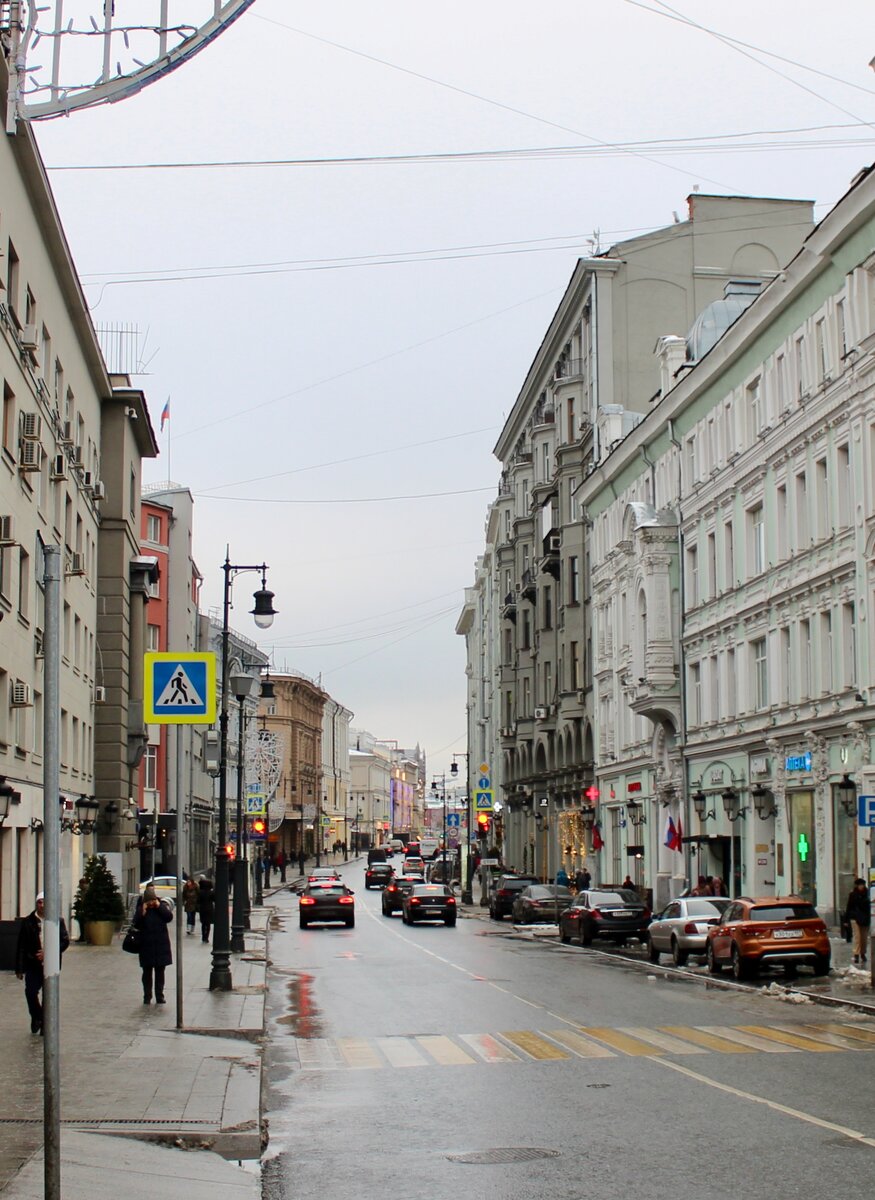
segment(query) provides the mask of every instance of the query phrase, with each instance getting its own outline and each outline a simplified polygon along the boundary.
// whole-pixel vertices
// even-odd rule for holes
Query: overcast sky
[[[534,8],[520,0],[446,0],[437,9],[395,0],[259,0],[231,29],[186,66],[125,102],[36,126],[48,167],[437,155],[436,161],[50,172],[60,211],[97,325],[131,323],[141,330],[146,370],[140,377],[156,426],[168,396],[172,408],[159,459],[144,466],[146,483],[173,478],[196,495],[195,549],[207,607],[220,603],[225,544],[235,563],[268,562],[279,616],[262,645],[279,669],[303,669],[356,714],[353,723],[407,746],[421,742],[438,774],[465,747],[465,646],[453,629],[483,541],[484,518],[499,475],[491,450],[580,253],[673,221],[691,191],[813,198],[820,218],[875,155],[875,75],[867,64],[875,52],[871,0],[845,0],[834,8],[807,0],[688,0],[677,10],[653,0],[557,0]],[[257,577],[239,579],[233,627],[255,638],[248,611]],[[688,15],[739,46],[675,18]],[[614,144],[660,143],[619,152]],[[178,16],[199,4],[176,0]],[[572,146],[565,154],[521,153]]]

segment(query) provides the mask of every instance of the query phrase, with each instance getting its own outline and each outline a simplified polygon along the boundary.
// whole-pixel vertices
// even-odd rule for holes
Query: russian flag
[[[677,827],[670,815],[666,822],[664,841],[665,846],[671,850],[681,852],[682,850],[682,827],[679,819]]]
[[[160,418],[160,431],[163,432],[165,424],[170,418],[170,400],[168,398],[162,410]]]

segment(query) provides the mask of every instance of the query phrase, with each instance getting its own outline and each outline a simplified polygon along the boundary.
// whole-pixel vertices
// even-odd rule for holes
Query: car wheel
[[[559,935],[561,943],[566,944],[570,943],[570,937],[567,933],[564,926],[560,924],[560,931]]]
[[[445,919],[445,925],[448,927],[454,927],[456,924],[456,917],[453,917]]]
[[[818,955],[813,968],[815,976],[825,976],[829,974],[831,966],[830,955]]]
[[[661,956],[661,952],[655,945],[651,939],[649,943],[648,952],[649,961],[653,964],[659,964]]]
[[[309,924],[305,919],[300,919],[299,924],[300,929],[303,930],[307,929]]]
[[[581,946],[586,948],[591,946],[593,939],[592,932],[582,925],[580,936],[580,942]]]
[[[490,908],[489,913],[490,919],[494,920],[499,920],[500,918],[497,913],[493,908]]]
[[[688,951],[681,949],[676,938],[672,938],[671,949],[673,962],[676,967],[681,967],[685,966],[688,960]]]
[[[626,937],[617,937],[615,944],[619,947],[625,947],[627,943]]]
[[[732,975],[738,982],[748,978],[751,972],[748,964],[739,952],[737,945],[733,944],[731,956]]]
[[[783,969],[784,971],[785,978],[791,979],[797,976],[798,972],[796,964],[785,964]]]
[[[355,924],[355,917],[346,920],[346,928],[354,928]]]
[[[714,952],[712,943],[710,941],[707,946],[706,957],[707,966],[710,973],[714,975],[718,975],[722,973],[723,967],[716,959]]]

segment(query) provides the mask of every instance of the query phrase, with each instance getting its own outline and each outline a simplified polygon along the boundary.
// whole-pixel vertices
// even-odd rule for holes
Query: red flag
[[[601,850],[604,846],[604,842],[602,837],[599,823],[594,823],[592,831],[592,847],[593,851]]]

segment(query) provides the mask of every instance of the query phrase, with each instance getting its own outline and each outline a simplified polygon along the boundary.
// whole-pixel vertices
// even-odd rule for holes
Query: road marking
[[[377,1046],[386,1058],[390,1066],[394,1068],[410,1068],[428,1066],[427,1059],[410,1039],[403,1037],[395,1036],[393,1037],[381,1037],[376,1039]]]
[[[488,1034],[464,1034],[459,1037],[466,1044],[484,1061],[488,1063],[517,1062],[521,1061],[520,1055],[513,1052],[510,1048],[493,1036]]]
[[[336,1039],[336,1043],[348,1066],[354,1069],[371,1069],[383,1067],[383,1061],[376,1053],[365,1038],[344,1037]]]
[[[663,1051],[641,1041],[637,1038],[618,1030],[605,1027],[580,1027],[581,1032],[607,1044],[623,1054],[632,1056],[661,1055]]]
[[[786,1046],[817,1053],[823,1052],[829,1053],[839,1052],[837,1047],[831,1046],[797,1034],[787,1032],[780,1026],[771,1027],[752,1025],[739,1026],[740,1030],[778,1042]]]
[[[763,1037],[759,1037],[755,1033],[745,1032],[734,1027],[726,1026],[700,1026],[702,1030],[727,1039],[754,1050],[769,1053],[797,1053],[799,1048],[782,1045]]]
[[[702,1047],[695,1045],[688,1041],[684,1041],[664,1033],[642,1027],[628,1027],[620,1030],[622,1032],[646,1042],[652,1043],[660,1049],[672,1054],[689,1055],[704,1054],[708,1052]]]
[[[847,1050],[864,1051],[870,1048],[864,1043],[859,1042],[849,1036],[825,1031],[825,1027],[821,1027],[817,1025],[781,1025],[776,1027],[791,1031],[798,1031],[818,1041]]]
[[[875,1147],[875,1139],[866,1136],[860,1132],[823,1119],[757,1095],[707,1077],[683,1065],[664,1058],[654,1058],[653,1063],[673,1070],[708,1086],[751,1102],[763,1105],[775,1111],[801,1121],[839,1134],[871,1147]]]
[[[415,1041],[426,1050],[437,1063],[442,1066],[461,1065],[472,1065],[477,1061],[460,1048],[450,1037],[441,1035],[426,1035],[416,1037]]]
[[[822,1025],[817,1027],[825,1030],[841,1034],[867,1044],[871,1044],[875,1043],[875,1034],[865,1027],[848,1024],[828,1023]]]
[[[502,1038],[517,1046],[534,1059],[541,1061],[567,1059],[571,1057],[567,1052],[535,1031],[511,1031],[500,1033]]]
[[[575,1055],[585,1058],[611,1058],[616,1057],[614,1051],[571,1030],[565,1029],[545,1031],[550,1037],[570,1049]]]
[[[303,1069],[326,1070],[338,1069],[341,1064],[340,1058],[330,1041],[326,1039],[308,1039],[300,1038],[295,1041],[300,1064]]]
[[[675,1034],[708,1050],[718,1053],[755,1053],[754,1048],[748,1045],[743,1045],[700,1028],[680,1026],[664,1026],[660,1028],[671,1034]]]

